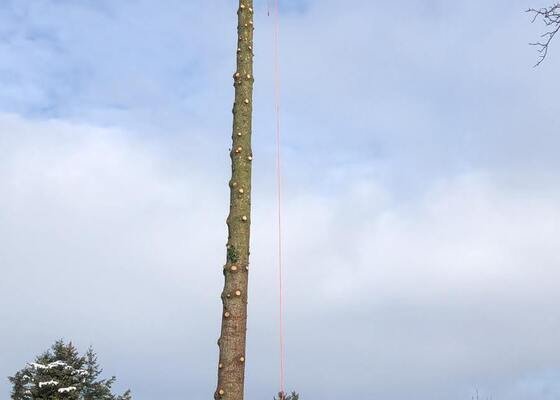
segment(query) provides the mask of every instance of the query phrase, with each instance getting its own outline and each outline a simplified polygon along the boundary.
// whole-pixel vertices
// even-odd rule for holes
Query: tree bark
[[[231,156],[232,174],[230,182],[230,208],[227,220],[228,232],[226,263],[223,270],[225,282],[221,297],[223,305],[221,335],[218,341],[219,350],[218,383],[214,398],[218,400],[242,400],[244,395],[245,356],[246,344],[247,309],[251,207],[251,175],[252,155],[251,144],[252,122],[253,72],[253,0],[239,0],[238,16],[237,67],[234,75],[235,99],[233,107],[233,127]]]

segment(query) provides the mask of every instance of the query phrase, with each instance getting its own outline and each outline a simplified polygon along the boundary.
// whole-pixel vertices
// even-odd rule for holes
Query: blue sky
[[[482,395],[511,400],[555,399],[560,396],[558,334],[560,205],[557,79],[560,57],[554,44],[547,62],[535,69],[536,49],[529,46],[543,28],[522,11],[547,3],[511,0],[356,2],[281,0],[282,115],[285,193],[288,385],[302,391],[304,398],[469,399],[477,387]],[[0,196],[0,321],[0,376],[8,376],[60,337],[74,340],[82,349],[93,344],[107,373],[118,375],[120,388],[131,388],[136,400],[183,398],[186,387],[192,400],[211,397],[215,385],[227,200],[235,41],[235,2],[208,0],[129,1],[7,0],[0,9]],[[277,355],[274,252],[274,150],[272,28],[265,0],[256,3],[253,241],[247,379],[247,398],[269,398],[277,388]],[[0,384],[0,398],[9,396],[7,380]]]

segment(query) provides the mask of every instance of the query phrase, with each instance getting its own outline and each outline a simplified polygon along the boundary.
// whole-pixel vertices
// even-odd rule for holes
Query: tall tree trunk
[[[247,306],[249,259],[251,194],[251,175],[252,153],[251,149],[253,74],[253,0],[239,0],[238,16],[237,69],[234,75],[235,99],[233,107],[233,128],[231,156],[232,164],[232,177],[230,183],[230,211],[227,219],[228,235],[226,263],[224,267],[225,285],[221,296],[223,305],[221,335],[218,341],[219,349],[218,385],[214,396],[216,400],[242,400],[244,395],[245,356],[246,344]]]

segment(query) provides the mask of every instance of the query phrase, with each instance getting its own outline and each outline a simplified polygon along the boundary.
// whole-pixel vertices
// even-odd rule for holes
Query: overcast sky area
[[[560,101],[560,42],[554,42],[547,62],[535,69],[536,49],[528,45],[542,30],[523,10],[548,4],[541,0],[435,0],[384,2],[373,0],[281,0],[282,125],[284,177],[287,386],[301,391],[303,399],[469,400],[477,388],[483,398],[510,400],[551,400],[560,398],[560,251]],[[212,399],[216,378],[226,231],[237,4],[232,0],[2,0],[0,18],[0,399],[9,398],[8,377],[61,337],[75,342],[82,351],[93,345],[108,376],[117,375],[119,391],[130,387],[136,400]],[[270,399],[278,388],[277,285],[276,279],[272,21],[265,0],[255,2],[255,34],[254,181],[246,395],[247,399]]]

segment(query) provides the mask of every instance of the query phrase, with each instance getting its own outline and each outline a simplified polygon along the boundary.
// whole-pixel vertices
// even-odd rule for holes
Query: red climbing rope
[[[282,225],[282,187],[281,150],[280,107],[280,74],[279,41],[280,25],[279,16],[279,0],[274,0],[274,79],[275,117],[276,155],[277,205],[277,226],[278,230],[277,235],[277,244],[279,295],[278,305],[279,319],[280,372],[280,393],[285,393],[285,352],[284,329],[283,279],[283,268]]]

